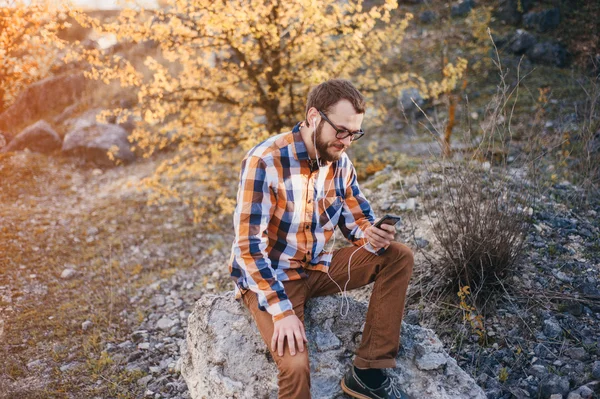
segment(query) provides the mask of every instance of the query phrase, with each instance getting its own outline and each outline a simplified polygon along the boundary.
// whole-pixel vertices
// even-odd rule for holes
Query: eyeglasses
[[[342,140],[350,136],[351,136],[351,142],[359,139],[366,133],[362,129],[352,132],[346,129],[341,129],[336,126],[333,122],[331,122],[323,112],[319,111],[319,113],[323,119],[327,122],[333,127],[336,132],[336,138]]]

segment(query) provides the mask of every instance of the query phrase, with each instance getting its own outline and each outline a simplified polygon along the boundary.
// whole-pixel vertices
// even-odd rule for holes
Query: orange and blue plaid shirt
[[[374,222],[374,214],[367,200],[360,191],[354,167],[345,152],[339,160],[328,165],[311,168],[311,161],[301,135],[299,122],[291,132],[279,134],[266,140],[249,151],[243,161],[234,219],[235,234],[229,266],[232,277],[236,284],[236,298],[249,289],[257,294],[260,309],[268,311],[276,321],[294,313],[292,305],[285,292],[282,281],[306,278],[306,269],[327,272],[333,255],[325,249],[337,225],[348,240],[356,245],[365,245],[364,231]],[[383,249],[376,251],[368,244],[364,248],[374,253],[382,253]]]

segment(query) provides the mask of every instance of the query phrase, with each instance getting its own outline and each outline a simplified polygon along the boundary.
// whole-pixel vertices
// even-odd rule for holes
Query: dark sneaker
[[[394,384],[391,379],[387,376],[381,386],[375,389],[370,388],[360,380],[360,379],[356,374],[352,365],[341,381],[342,390],[347,394],[353,398],[364,399],[409,399],[409,397],[397,387]]]

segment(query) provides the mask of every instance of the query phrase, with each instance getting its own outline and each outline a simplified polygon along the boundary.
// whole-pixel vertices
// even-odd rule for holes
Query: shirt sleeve
[[[343,209],[338,224],[338,226],[345,237],[353,244],[359,246],[365,245],[365,249],[376,254],[380,254],[384,252],[386,248],[382,248],[376,251],[366,239],[364,233],[374,222],[375,218],[373,211],[368,201],[360,190],[354,166],[350,162],[348,168],[349,172],[346,181],[345,197]]]
[[[275,172],[268,173],[268,166],[262,158],[250,155],[242,164],[242,168],[236,208],[234,215],[235,240],[233,262],[233,268],[240,271],[247,286],[242,288],[251,290],[257,294],[259,308],[270,313],[275,321],[294,314],[293,307],[285,292],[283,284],[277,277],[267,253],[268,241],[267,229],[276,200],[275,193],[269,182],[269,175],[274,176]]]

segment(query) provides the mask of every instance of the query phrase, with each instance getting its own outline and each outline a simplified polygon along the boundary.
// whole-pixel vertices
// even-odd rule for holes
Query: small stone
[[[557,271],[555,275],[558,280],[565,282],[570,283],[574,280],[571,277],[567,276],[564,272],[560,271]]]
[[[563,399],[563,395],[561,394],[552,394],[549,399]]]
[[[548,374],[546,367],[540,364],[535,364],[528,369],[528,374],[532,375],[538,378],[538,379],[542,379],[544,377]]]
[[[87,320],[83,322],[81,326],[83,331],[85,331],[92,327],[93,326],[93,322],[89,321],[91,320]]]
[[[567,399],[582,399],[582,398],[578,393],[572,392],[567,396]]]
[[[73,277],[76,273],[76,272],[74,269],[68,268],[62,271],[60,278],[61,277],[63,279],[69,279]]]
[[[156,374],[160,373],[162,369],[161,368],[161,367],[156,366],[153,366],[149,367],[149,369],[152,374]]]
[[[419,195],[419,191],[417,187],[413,185],[408,189],[408,193],[409,197],[417,197]]]
[[[561,328],[557,321],[552,319],[548,319],[550,320],[544,320],[544,324],[543,331],[546,336],[550,338],[557,338],[561,337],[563,333]]]
[[[161,330],[167,330],[171,328],[177,324],[177,322],[168,318],[169,317],[164,316],[157,322],[156,327],[157,328]]]
[[[593,363],[592,370],[592,378],[596,380],[600,380],[600,361],[596,361]]]
[[[406,210],[414,210],[416,206],[416,202],[414,198],[409,198],[406,202]]]
[[[419,249],[425,248],[429,245],[429,241],[420,237],[416,237],[414,241],[417,248],[421,248]]]
[[[549,374],[541,381],[540,385],[540,389],[541,397],[549,397],[554,394],[567,395],[569,391],[570,386],[568,378],[564,376],[558,376],[554,374]]]
[[[584,348],[580,347],[576,347],[574,348],[570,348],[565,351],[565,354],[569,357],[576,360],[583,360],[587,358],[587,352]]]
[[[42,361],[38,359],[39,360],[30,361],[32,362],[27,363],[27,368],[30,370],[39,367],[43,365]]]
[[[165,305],[166,304],[166,300],[164,295],[158,294],[159,295],[155,295],[152,300],[152,303],[158,307],[161,307]]]
[[[141,378],[137,380],[137,384],[140,386],[146,386],[153,378],[153,376],[152,375],[148,375],[146,376]]]
[[[589,386],[585,385],[583,386],[582,386],[575,391],[581,398],[586,399],[590,399],[593,397],[594,393],[594,392]]]
[[[150,348],[150,343],[146,342],[142,342],[144,343],[140,343],[137,345],[138,349],[146,350]]]

